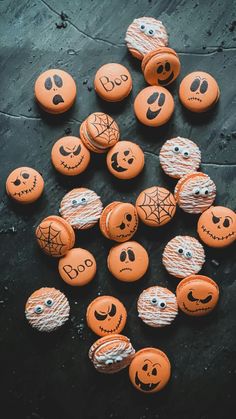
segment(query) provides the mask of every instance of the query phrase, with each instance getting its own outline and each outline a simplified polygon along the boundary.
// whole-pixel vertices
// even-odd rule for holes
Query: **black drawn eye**
[[[110,311],[109,314],[111,317],[114,317],[116,313],[116,307],[113,303]]]
[[[171,67],[169,62],[168,61],[165,65],[165,69],[166,71],[170,71],[170,69]]]
[[[123,262],[126,260],[126,252],[124,251],[122,251],[120,255],[120,261]]]
[[[102,321],[106,319],[107,318],[107,314],[101,314],[96,311],[94,313],[95,317],[97,320]]]
[[[194,302],[198,300],[199,299],[194,298],[192,292],[193,291],[190,291],[187,296],[187,299],[188,297],[189,301]]]
[[[211,301],[212,299],[212,295],[210,295],[204,299],[200,300],[201,302],[201,303],[205,304]]]
[[[148,364],[143,364],[145,365],[141,368],[145,371],[149,370],[148,369]]]
[[[16,180],[12,182],[15,186],[19,186],[21,183],[22,182],[18,179],[16,179]]]
[[[160,74],[163,72],[163,65],[160,65],[157,69],[157,73]]]
[[[132,164],[134,160],[135,159],[131,158],[128,160],[128,164]]]
[[[126,156],[131,152],[129,150],[125,150],[124,153],[125,157]]]
[[[57,75],[54,75],[53,78],[55,83],[57,87],[61,88],[63,86],[63,82],[61,77]]]
[[[207,91],[208,87],[208,83],[205,79],[201,84],[200,88],[200,92],[203,94]]]
[[[67,152],[62,145],[59,149],[60,154],[64,156],[67,156],[71,154],[71,152]]]
[[[147,103],[149,104],[153,104],[157,99],[159,95],[159,93],[157,92],[155,92],[148,98]]]
[[[165,94],[163,93],[161,93],[159,98],[158,103],[159,106],[163,106],[165,101]]]
[[[125,229],[125,224],[122,222],[119,227],[122,231],[123,230]]]
[[[223,221],[223,226],[227,228],[230,226],[230,222],[229,218],[225,218],[224,223]]]
[[[27,173],[23,173],[22,176],[24,179],[28,179],[30,175]]]
[[[73,153],[75,156],[79,155],[81,151],[81,146],[79,145],[75,151]]]
[[[51,90],[52,86],[52,81],[50,77],[48,77],[45,81],[44,85],[46,89],[47,90]]]
[[[129,260],[133,262],[135,259],[135,255],[133,251],[129,249],[127,252],[128,254]]]
[[[199,88],[200,84],[200,80],[201,79],[197,78],[196,79],[195,78],[191,84],[190,89],[192,92],[198,91],[196,90]]]
[[[213,213],[212,218],[212,220],[214,224],[216,224],[220,222],[220,218],[216,217]]]
[[[131,214],[127,214],[126,217],[127,221],[129,221],[129,223],[132,219],[132,215]]]
[[[157,374],[157,369],[154,367],[152,371],[152,375],[156,376]]]

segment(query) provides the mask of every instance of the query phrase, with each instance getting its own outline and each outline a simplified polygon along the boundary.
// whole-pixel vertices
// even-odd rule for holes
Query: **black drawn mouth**
[[[37,176],[35,175],[33,180],[33,184],[31,188],[23,190],[19,192],[15,192],[14,195],[15,196],[19,196],[19,197],[23,195],[23,194],[27,194],[32,192],[35,188],[37,184]]]
[[[127,170],[127,169],[122,167],[119,165],[117,160],[118,152],[117,152],[113,154],[111,160],[112,164],[111,165],[114,170],[118,172],[123,172]]]
[[[200,311],[207,311],[211,309],[211,307],[201,308],[193,310],[188,309],[183,301],[183,305],[185,309],[186,311],[187,309],[187,311],[192,313]]]
[[[161,110],[161,108],[156,111],[152,111],[149,107],[146,114],[147,119],[152,120],[156,118],[159,114]]]
[[[132,269],[127,267],[126,268],[122,268],[120,271],[120,272],[127,271],[132,271]]]
[[[53,99],[53,103],[54,105],[58,105],[60,103],[64,102],[64,101],[61,95],[58,94],[54,96]]]
[[[235,234],[235,231],[232,232],[227,235],[222,237],[218,237],[214,235],[208,230],[207,231],[206,227],[202,225],[201,228],[203,231],[204,232],[208,235],[215,240],[218,240],[219,241],[227,239]]]
[[[191,97],[187,99],[190,101],[197,101],[201,102],[203,101],[199,98],[195,97]]]
[[[78,165],[79,167],[81,163],[84,159],[84,156],[82,156],[80,160],[77,164],[73,166],[69,166],[63,161],[61,161],[61,165],[65,168],[69,170],[72,170],[78,167]]]
[[[168,83],[173,79],[174,75],[174,73],[172,72],[169,77],[163,80],[162,78],[162,80],[158,79],[158,84],[162,86]]]
[[[115,328],[110,330],[104,329],[103,327],[99,326],[99,327],[102,332],[109,333],[113,333],[117,331],[121,323],[123,317],[121,316],[123,315],[120,315],[119,320]]]
[[[146,384],[141,381],[138,376],[138,372],[136,372],[135,379],[135,384],[139,387],[144,391],[150,391],[156,388],[160,383],[160,381],[156,383],[152,383]]]

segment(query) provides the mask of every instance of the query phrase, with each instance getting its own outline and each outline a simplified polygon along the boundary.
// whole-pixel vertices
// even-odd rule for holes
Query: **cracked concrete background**
[[[146,247],[150,255],[150,269],[144,278],[135,284],[122,284],[111,277],[106,268],[106,259],[111,243],[101,236],[97,227],[92,230],[78,233],[76,244],[93,252],[98,262],[98,273],[93,283],[82,289],[71,289],[60,280],[57,270],[57,261],[44,256],[36,246],[33,229],[44,216],[58,213],[59,203],[64,194],[74,187],[83,186],[93,189],[100,195],[105,206],[113,200],[134,201],[141,189],[157,184],[173,190],[176,183],[164,175],[159,166],[158,153],[165,139],[178,135],[190,138],[197,142],[202,151],[202,170],[210,175],[217,185],[217,203],[236,209],[236,104],[235,95],[236,35],[236,2],[231,0],[108,1],[72,0],[2,0],[0,4],[0,71],[0,141],[1,147],[0,194],[0,277],[0,346],[2,365],[1,417],[5,419],[85,419],[89,418],[166,419],[223,419],[235,407],[234,392],[236,366],[235,361],[235,246],[221,250],[206,248],[207,260],[202,273],[214,278],[220,286],[221,298],[217,309],[211,316],[196,321],[180,314],[172,326],[161,330],[154,330],[143,325],[137,317],[136,306],[137,296],[145,288],[156,283],[175,291],[177,282],[167,274],[161,264],[161,255],[166,242],[176,234],[196,235],[197,217],[185,214],[179,209],[173,222],[157,231],[141,225],[135,239]],[[99,294],[111,294],[121,299],[128,308],[128,321],[123,333],[129,337],[137,350],[146,346],[156,346],[167,353],[172,363],[172,380],[164,391],[150,397],[136,392],[129,383],[127,370],[109,377],[96,373],[87,356],[88,349],[96,338],[84,323],[87,304]],[[170,44],[180,55],[182,70],[179,79],[170,88],[176,104],[174,116],[166,126],[156,129],[141,126],[134,117],[132,104],[136,95],[145,85],[139,62],[128,54],[124,41],[126,28],[133,19],[142,16],[159,17],[167,27],[170,37]],[[66,134],[78,135],[80,123],[90,113],[99,110],[109,113],[117,120],[123,138],[135,141],[145,150],[146,168],[138,178],[124,183],[113,178],[107,173],[104,156],[93,155],[88,170],[77,178],[65,178],[54,171],[50,162],[51,147],[56,140]],[[49,336],[33,332],[24,319],[24,304],[30,293],[43,286],[53,286],[65,292],[71,304],[71,319],[64,328]],[[45,115],[34,102],[33,89],[35,80],[42,71],[55,67],[61,68],[71,73],[79,87],[75,107],[60,117]],[[221,92],[220,100],[215,109],[204,115],[192,115],[181,107],[177,94],[180,81],[186,74],[197,69],[211,72],[218,81]],[[93,78],[98,67],[107,62],[120,62],[129,68],[133,78],[133,91],[126,100],[118,104],[108,104],[98,98],[93,89]],[[29,208],[15,205],[5,196],[5,180],[10,171],[21,165],[33,166],[41,172],[45,180],[45,192],[42,198]]]

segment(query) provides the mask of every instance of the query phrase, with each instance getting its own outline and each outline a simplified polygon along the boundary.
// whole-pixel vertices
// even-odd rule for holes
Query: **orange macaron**
[[[145,158],[144,153],[140,147],[136,144],[130,141],[119,141],[116,145],[109,150],[106,161],[108,169],[115,177],[126,180],[132,179],[140,174],[144,167],[145,162]]]
[[[138,217],[137,212],[135,206],[130,203],[126,203],[115,201],[106,206],[103,211],[100,218],[99,222],[101,231],[106,238],[119,242],[124,242],[131,239],[137,230],[138,226]]]
[[[204,212],[199,218],[197,228],[198,233],[201,240],[208,246],[218,248],[225,247],[233,243],[236,239],[236,213],[229,208],[221,206],[212,206]]]
[[[37,241],[41,249],[48,255],[55,257],[61,257],[65,255],[74,245],[75,241],[75,236],[73,228],[71,227],[69,223],[59,216],[52,215],[43,219],[37,227],[35,233]]]
[[[81,248],[73,248],[68,251],[64,257],[60,258],[58,265],[59,274],[64,281],[68,284],[72,286],[83,286],[91,282],[95,276],[97,267],[95,258],[88,250]]]
[[[50,69],[41,74],[37,79],[35,83],[35,97],[37,101],[43,110],[49,113],[54,114],[60,114],[65,112],[71,108],[75,101],[76,97],[77,88],[74,80],[70,74],[62,70],[56,69]]]
[[[148,84],[153,85],[166,86],[173,82],[178,76],[180,72],[181,66],[180,61],[177,54],[173,49],[165,47],[159,47],[159,48],[146,54],[142,62],[142,69],[145,79]]]
[[[80,127],[80,136],[83,142],[88,149],[96,153],[103,153],[107,151],[116,144],[120,137],[120,131],[118,126],[114,119],[110,116],[104,113],[100,112],[96,112],[89,115],[82,123]]]
[[[95,76],[94,83],[94,87],[97,94],[104,100],[111,102],[116,102],[122,100],[128,96],[132,89],[132,80],[131,75],[127,68],[121,64],[115,63],[108,63],[99,68]]]
[[[21,204],[29,204],[34,202],[42,195],[44,188],[44,181],[40,173],[34,169],[29,167],[19,167],[11,172],[8,177],[6,181],[6,191],[9,197]]]
[[[61,138],[53,145],[51,153],[51,159],[53,165],[57,171],[64,175],[70,176],[74,176],[84,172],[88,165],[90,161],[90,153],[88,149],[84,145],[80,138],[73,136],[67,136]]]
[[[168,122],[172,115],[174,111],[174,101],[172,96],[170,92],[165,88],[161,86],[149,86],[140,91],[136,97],[134,103],[134,112],[138,120],[143,124],[148,126],[155,127],[161,126]]]

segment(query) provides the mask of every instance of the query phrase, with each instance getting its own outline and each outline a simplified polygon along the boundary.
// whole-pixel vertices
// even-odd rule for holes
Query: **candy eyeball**
[[[113,364],[113,360],[111,359],[109,359],[105,361],[106,366],[107,365],[109,365]]]
[[[155,305],[158,303],[158,299],[155,297],[154,296],[151,300],[151,302],[154,306]]]
[[[145,32],[147,36],[153,37],[155,34],[155,29],[152,27],[151,26],[147,27],[147,28],[146,32]]]
[[[202,188],[200,192],[201,196],[208,196],[209,192],[209,189],[207,188]]]
[[[45,305],[48,307],[52,307],[52,306],[54,302],[52,298],[47,298],[45,301]]]
[[[200,196],[201,192],[200,188],[199,187],[195,187],[194,189],[193,187],[193,194],[196,196]]]
[[[82,198],[73,199],[71,202],[71,203],[73,207],[77,207],[81,205],[85,205],[87,202],[86,198],[84,197],[80,197]]]
[[[192,258],[192,252],[189,250],[185,250],[184,253],[185,258],[190,259]]]
[[[34,309],[34,312],[37,314],[41,314],[43,311],[43,306],[41,305],[36,305]]]
[[[184,254],[184,249],[182,247],[178,247],[177,251],[180,255]]]
[[[160,300],[158,303],[158,307],[161,309],[162,309],[166,308],[166,302],[164,300]]]
[[[188,159],[190,156],[190,152],[187,150],[185,148],[182,152],[182,156],[186,159]]]
[[[123,358],[121,356],[117,356],[115,359],[115,361],[116,363],[121,362]]]
[[[181,151],[181,147],[177,146],[179,145],[174,145],[172,149],[173,152],[177,154],[179,154]]]
[[[144,32],[146,28],[145,24],[143,23],[141,23],[139,27],[142,32]]]

